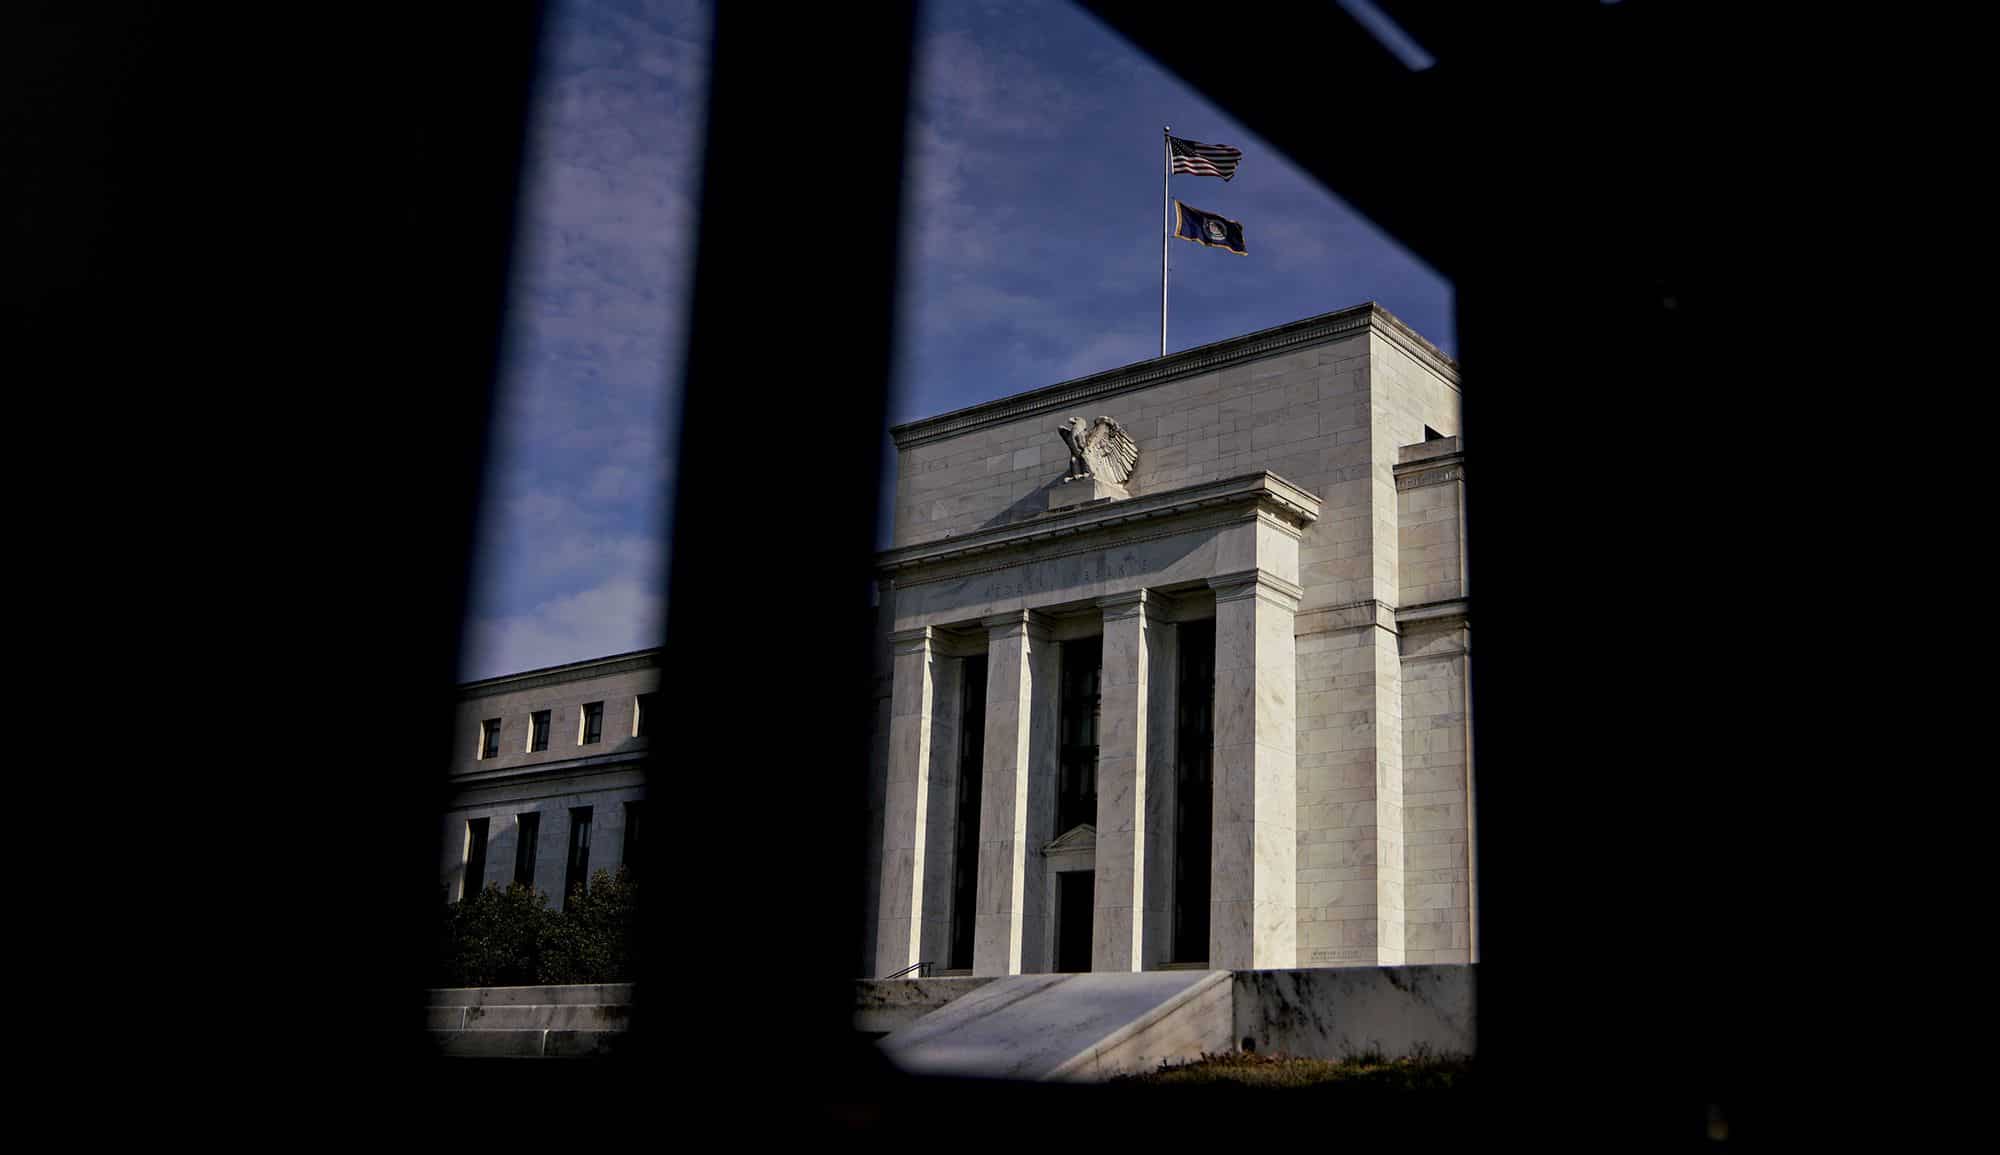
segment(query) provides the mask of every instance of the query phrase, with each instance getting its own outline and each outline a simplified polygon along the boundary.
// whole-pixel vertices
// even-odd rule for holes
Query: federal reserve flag
[[[1211,247],[1223,248],[1240,255],[1246,255],[1242,225],[1238,222],[1188,206],[1175,199],[1175,236]]]

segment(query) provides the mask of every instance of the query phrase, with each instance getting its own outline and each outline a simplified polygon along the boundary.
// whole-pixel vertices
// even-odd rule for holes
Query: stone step
[[[616,1030],[467,1029],[463,1030],[430,1030],[429,1034],[440,1056],[468,1058],[564,1058],[599,1057],[613,1054],[626,1033]]]
[[[435,1030],[491,1029],[624,1030],[629,1026],[632,1008],[629,1003],[585,1004],[550,1004],[465,1006],[434,1006],[427,1008],[428,1028]]]

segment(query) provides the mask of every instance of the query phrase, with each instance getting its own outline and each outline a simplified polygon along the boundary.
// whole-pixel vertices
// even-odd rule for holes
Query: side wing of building
[[[656,695],[660,682],[659,650],[647,650],[470,683],[460,689],[454,756],[449,770],[450,804],[443,818],[440,884],[445,901],[458,901],[486,884],[503,888],[518,881],[550,896],[552,905],[560,906],[572,886],[583,884],[594,870],[640,869],[651,824],[646,819],[645,758],[654,731],[665,721]]]

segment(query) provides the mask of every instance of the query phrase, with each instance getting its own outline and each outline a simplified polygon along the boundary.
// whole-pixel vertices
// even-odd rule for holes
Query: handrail
[[[884,980],[901,978],[913,971],[918,972],[918,978],[926,977],[926,972],[934,964],[930,961],[922,961],[902,969],[892,974],[883,977]]]

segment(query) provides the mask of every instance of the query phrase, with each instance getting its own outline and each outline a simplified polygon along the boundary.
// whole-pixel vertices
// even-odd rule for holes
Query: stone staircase
[[[913,1074],[1016,1080],[1094,1081],[1152,1070],[1163,1063],[1234,1050],[1232,972],[1183,970],[1122,973],[1033,974],[994,979],[887,1033],[877,1044],[895,1065]]]
[[[433,989],[428,992],[427,1027],[438,1054],[449,1057],[482,1058],[550,1058],[595,1057],[614,1054],[630,1023],[634,984],[610,984]]]
[[[966,978],[865,980],[856,985],[855,1029],[870,1036],[890,1062],[912,1074],[1015,1080],[1096,1081],[1238,1049],[1338,1061],[1367,1053],[1390,1057],[1474,1055],[1477,1050],[1475,965],[1424,964],[1407,966],[1214,971],[1179,968],[1131,973],[1028,974],[989,979]]]

